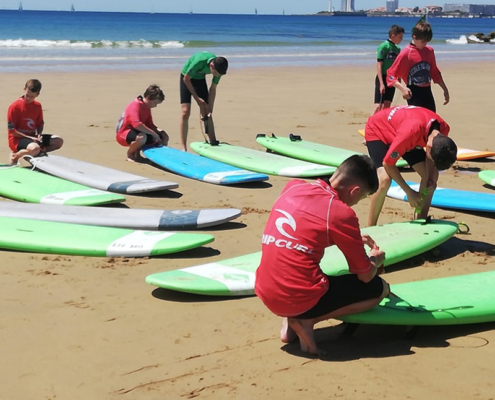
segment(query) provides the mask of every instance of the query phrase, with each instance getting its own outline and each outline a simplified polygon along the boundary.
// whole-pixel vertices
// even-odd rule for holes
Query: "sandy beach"
[[[342,326],[337,320],[317,325],[316,339],[328,355],[322,360],[301,355],[297,344],[283,345],[278,336],[281,320],[271,314],[256,297],[229,299],[194,296],[157,289],[145,283],[144,278],[152,273],[212,262],[260,250],[260,239],[270,208],[289,178],[271,177],[267,184],[242,187],[221,187],[186,179],[148,165],[125,162],[126,150],[115,141],[115,125],[125,106],[151,83],[159,84],[166,93],[166,101],[152,111],[156,124],[170,134],[172,147],[179,146],[179,126],[178,73],[158,71],[18,74],[1,74],[0,110],[6,114],[9,104],[21,95],[26,79],[39,78],[44,85],[39,99],[44,109],[46,132],[63,136],[65,143],[59,154],[154,178],[178,182],[179,189],[154,195],[127,196],[128,207],[171,209],[235,207],[243,210],[242,217],[224,226],[202,231],[215,234],[215,241],[209,246],[169,256],[149,259],[118,259],[62,256],[3,251],[0,272],[0,398],[8,400],[119,399],[327,399],[494,399],[495,393],[493,362],[495,355],[495,323],[420,329],[414,338],[407,338],[403,327],[361,326],[352,337],[341,336]],[[234,64],[219,85],[214,115],[219,140],[261,150],[255,139],[256,133],[299,134],[305,139],[347,149],[366,152],[357,130],[363,127],[373,107],[374,69],[362,67],[239,69]],[[459,146],[481,150],[495,150],[492,90],[495,85],[493,63],[446,64],[438,61],[451,95],[451,103],[444,107],[441,88],[433,86],[439,114],[451,125],[451,136]],[[471,230],[469,235],[457,235],[438,249],[389,268],[384,277],[390,284],[494,270],[495,215],[457,212],[431,208],[431,216],[468,224]],[[495,160],[459,162],[440,176],[439,186],[495,194],[476,177],[479,169],[495,169]],[[411,220],[413,211],[407,203],[387,198],[380,223]],[[195,104],[190,123],[189,142],[203,140]],[[369,203],[367,199],[354,207],[364,227]],[[7,163],[9,154],[6,137],[0,152],[0,162]],[[394,104],[404,104],[397,92]],[[418,176],[410,172],[408,179],[418,181]]]

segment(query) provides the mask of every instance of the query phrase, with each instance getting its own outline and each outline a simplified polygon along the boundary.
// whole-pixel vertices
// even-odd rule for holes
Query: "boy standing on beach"
[[[398,45],[402,42],[405,29],[397,25],[392,25],[389,31],[389,39],[382,43],[377,49],[377,62],[376,67],[377,75],[375,81],[375,95],[374,100],[375,106],[374,113],[385,108],[390,108],[395,92],[395,87],[388,87],[386,84],[387,71],[391,66],[400,52],[400,48]]]
[[[400,90],[403,98],[407,100],[408,105],[413,105],[426,108],[436,113],[436,107],[435,102],[431,88],[431,80],[439,85],[443,89],[445,98],[444,105],[449,103],[450,97],[448,89],[437,66],[433,48],[426,44],[431,41],[433,35],[431,25],[425,21],[421,21],[416,24],[412,31],[412,41],[398,56],[392,66],[388,69],[387,76],[387,86],[394,87]]]
[[[411,206],[419,210],[418,217],[422,219],[427,217],[432,197],[435,190],[440,170],[448,169],[456,161],[457,145],[448,136],[450,127],[441,117],[426,108],[411,106],[401,106],[380,111],[369,118],[365,128],[365,139],[369,154],[377,168],[379,183],[379,187],[376,193],[372,196],[368,220],[368,226],[376,226],[392,178],[404,191]],[[410,166],[420,175],[421,179],[419,192],[414,191],[405,181],[396,165],[400,157],[407,161]]]
[[[183,151],[187,151],[188,122],[191,110],[191,96],[196,101],[200,109],[200,115],[205,127],[205,132],[211,145],[218,145],[216,138],[212,116],[213,108],[216,96],[216,89],[221,77],[227,73],[228,65],[227,59],[223,57],[218,57],[209,52],[200,52],[194,54],[185,64],[182,69],[180,79],[180,97],[182,112],[180,128]],[[208,89],[205,77],[208,73],[213,75],[212,83],[209,90]]]
[[[42,153],[50,152],[61,148],[63,144],[63,139],[54,135],[43,134],[44,124],[43,113],[41,104],[35,100],[39,95],[41,91],[42,85],[40,81],[36,79],[31,79],[26,82],[24,89],[24,95],[10,105],[7,115],[8,127],[8,137],[9,147],[11,151],[10,160],[10,164],[14,164],[21,158],[27,155],[35,157]]]
[[[157,144],[165,146],[168,144],[169,136],[164,130],[161,130],[154,124],[151,113],[151,109],[162,103],[166,97],[158,85],[150,85],[146,90],[142,96],[139,96],[127,106],[122,116],[117,125],[116,139],[118,143],[129,148],[127,152],[127,161],[134,162],[139,162],[141,157],[140,152],[143,146]]]
[[[319,355],[324,353],[316,346],[313,329],[316,323],[332,318],[367,310],[378,304],[389,292],[388,284],[379,277],[385,256],[370,236],[361,234],[358,218],[351,207],[378,189],[377,170],[368,156],[354,155],[343,162],[332,176],[312,182],[294,180],[288,183],[273,207],[263,234],[261,262],[256,272],[255,292],[271,312],[284,318],[280,337],[283,343],[288,343],[299,338],[301,351]],[[350,274],[341,276],[328,276],[319,267],[326,248],[335,244],[344,254],[348,263]],[[365,251],[365,245],[371,248],[369,258]]]

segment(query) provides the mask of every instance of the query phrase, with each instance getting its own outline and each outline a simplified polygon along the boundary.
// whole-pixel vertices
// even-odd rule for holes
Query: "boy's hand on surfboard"
[[[374,249],[374,248],[378,249],[378,248],[375,241],[367,234],[363,234],[362,237],[363,243],[369,247],[370,249]]]

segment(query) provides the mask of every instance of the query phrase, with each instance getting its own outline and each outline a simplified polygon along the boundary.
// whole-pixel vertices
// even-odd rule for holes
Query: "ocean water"
[[[0,10],[0,69],[5,72],[158,69],[179,69],[193,52],[208,50],[228,58],[232,68],[256,67],[357,65],[362,64],[374,65],[376,48],[387,36],[388,28],[393,24],[399,24],[407,30],[402,46],[407,45],[411,29],[418,18],[396,17],[331,17],[319,16],[181,14],[21,11]],[[439,62],[468,62],[472,60],[495,60],[495,45],[487,44],[476,45],[467,43],[466,38],[470,33],[495,31],[495,19],[430,18],[434,34],[433,44]]]

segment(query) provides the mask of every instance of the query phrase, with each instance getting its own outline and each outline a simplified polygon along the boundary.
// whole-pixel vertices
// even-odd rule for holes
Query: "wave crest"
[[[63,40],[47,40],[25,39],[18,38],[20,39],[12,39],[0,40],[0,47],[7,48],[91,48],[108,47],[129,48],[134,47],[157,48],[180,48],[184,47],[184,43],[177,41],[162,41],[146,40],[142,39],[138,40],[122,41],[100,40],[95,41]]]

